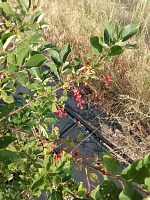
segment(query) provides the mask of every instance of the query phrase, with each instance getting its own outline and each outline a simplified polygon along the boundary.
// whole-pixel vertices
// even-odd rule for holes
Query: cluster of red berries
[[[77,109],[79,106],[80,110],[84,110],[83,109],[82,103],[83,104],[86,102],[82,99],[82,95],[78,92],[80,91],[75,91],[77,92],[73,92],[74,99],[77,103],[76,104]]]
[[[67,116],[67,114],[64,109],[65,108],[60,108],[56,111],[56,115],[61,118],[64,116]]]
[[[107,75],[105,78],[104,86],[108,86],[108,84],[111,80],[110,76]]]

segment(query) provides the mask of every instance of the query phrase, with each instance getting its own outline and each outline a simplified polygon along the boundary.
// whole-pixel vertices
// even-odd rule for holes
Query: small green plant
[[[18,0],[17,5],[12,8],[7,1],[0,1],[0,7],[1,19],[0,44],[0,100],[1,104],[0,115],[0,199],[28,199],[40,197],[41,194],[48,193],[48,200],[61,199],[65,199],[68,197],[75,199],[83,199],[87,198],[93,200],[122,199],[143,199],[142,193],[147,196],[150,188],[150,154],[144,158],[135,162],[119,173],[120,163],[108,154],[103,154],[101,158],[95,158],[90,165],[85,159],[79,157],[78,151],[73,154],[66,148],[59,150],[57,146],[59,135],[59,130],[54,125],[56,122],[56,115],[60,117],[66,116],[65,107],[65,103],[68,91],[72,91],[77,108],[78,106],[82,111],[84,102],[80,92],[80,83],[88,84],[88,79],[93,78],[100,81],[100,77],[96,77],[95,68],[102,70],[105,62],[111,61],[112,57],[120,54],[127,48],[135,48],[135,45],[127,44],[122,44],[138,32],[138,25],[130,25],[126,26],[119,31],[116,23],[107,23],[104,33],[104,37],[91,36],[90,40],[94,53],[93,57],[88,55],[85,61],[81,62],[78,58],[74,58],[74,63],[70,64],[67,60],[71,50],[70,44],[65,44],[59,51],[55,45],[45,43],[41,35],[41,30],[48,25],[42,21],[44,14],[38,11],[35,5],[33,6],[30,1]],[[71,163],[73,163],[79,168],[84,165],[88,189],[84,188],[83,183],[75,183],[73,179],[73,173]],[[91,191],[90,186],[90,180],[94,182],[98,182],[98,178],[94,170],[102,174],[105,180]],[[76,144],[70,138],[66,138],[63,142],[75,148]],[[107,74],[101,81],[106,86],[112,80]],[[118,188],[114,181],[116,179],[121,183],[122,187]],[[56,92],[62,89],[62,96],[58,98]],[[97,95],[94,90],[94,96],[96,99]],[[111,176],[113,180],[106,179]],[[97,55],[97,61],[93,58]],[[50,124],[52,128],[49,128]]]

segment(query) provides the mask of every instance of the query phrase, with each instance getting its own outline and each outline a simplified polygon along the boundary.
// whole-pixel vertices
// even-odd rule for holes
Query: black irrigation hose
[[[102,136],[95,126],[90,124],[87,120],[83,119],[81,115],[80,115],[72,109],[67,106],[66,105],[65,109],[68,114],[73,118],[74,118],[78,121],[80,121],[82,125],[84,125],[87,130],[91,132],[95,132],[93,134],[98,140],[104,142],[102,143],[106,144],[118,154],[125,160],[129,163],[132,164],[133,162],[134,161],[125,154],[120,151],[122,150],[120,150],[114,145],[104,137]],[[66,131],[65,129],[63,134],[62,132],[61,135],[63,135]],[[67,128],[69,129],[72,127]]]

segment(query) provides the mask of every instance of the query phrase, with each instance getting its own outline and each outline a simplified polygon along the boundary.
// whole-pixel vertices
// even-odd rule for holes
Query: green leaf
[[[40,23],[43,18],[45,14],[46,13],[42,13],[38,16],[37,21],[37,23]]]
[[[15,14],[7,2],[3,2],[1,3],[0,4],[0,8],[2,8],[4,12],[8,15],[15,15]]]
[[[31,0],[18,0],[19,3],[24,11],[27,12],[29,9],[31,5]]]
[[[31,67],[38,67],[42,65],[46,60],[47,58],[44,56],[40,54],[36,54],[36,55],[31,56],[29,60],[27,61],[26,66],[26,67],[30,68]]]
[[[10,43],[11,45],[11,42],[16,36],[17,35],[12,35],[8,38],[7,39],[3,46],[3,48],[5,51]]]
[[[139,25],[135,24],[130,24],[126,26],[120,31],[119,36],[120,34],[120,38],[123,42],[126,41],[134,35],[139,31]]]
[[[117,187],[113,181],[111,180],[105,180],[102,184],[97,186],[93,191],[92,189],[91,196],[94,200],[118,200],[119,191]]]
[[[16,55],[16,61],[18,66],[23,66],[24,64],[25,59],[27,58],[29,54],[30,48],[31,47],[27,46],[23,48],[18,51]]]
[[[124,183],[123,189],[121,193],[119,195],[119,200],[131,200],[131,197],[133,197],[134,191],[132,184],[133,183]]]
[[[0,100],[1,98],[4,102],[9,104],[14,102],[14,100],[13,96],[9,96],[4,90],[1,90],[0,96]]]
[[[34,78],[35,78],[41,81],[41,71],[39,67],[32,67],[32,69],[31,67],[29,71],[33,79]]]
[[[4,44],[9,37],[13,35],[13,33],[11,32],[7,32],[9,33],[4,33],[1,38],[2,43]]]
[[[110,155],[108,154],[104,154],[102,157],[103,166],[107,169],[108,173],[109,173],[113,176],[115,176],[120,168],[120,164],[119,161],[114,158]]]
[[[8,53],[7,58],[7,63],[10,64],[16,64],[16,57],[14,53],[12,52],[10,53]]]
[[[50,43],[51,44],[46,44],[41,46],[40,49],[40,51],[48,50],[49,49],[56,48],[56,46]]]
[[[6,165],[8,165],[13,162],[20,158],[20,155],[18,153],[7,150],[0,150],[0,163]]]
[[[0,50],[2,53],[3,49],[3,44],[1,40],[0,42]]]
[[[107,29],[105,29],[104,32],[104,38],[105,44],[110,45],[112,42],[111,38]]]
[[[70,179],[71,179],[73,171],[71,165],[70,166],[70,161],[65,162],[67,161],[63,161],[66,160],[66,157],[62,156],[61,158],[61,162],[59,163],[59,167],[57,168],[59,171],[59,175],[63,176],[62,177],[62,182],[65,182],[69,180]]]
[[[58,51],[52,49],[48,49],[48,51],[50,54],[55,64],[60,66],[61,64],[60,56]]]
[[[112,47],[111,47],[108,53],[108,56],[114,56],[119,55],[125,50],[121,47],[122,46],[116,45]]]
[[[135,190],[134,189],[132,183],[124,183],[123,189],[121,193],[119,195],[119,200],[135,200],[133,199],[138,200],[142,200],[143,199],[142,195]]]
[[[49,156],[45,158],[43,162],[43,167],[48,171],[50,169],[51,163],[51,157]]]
[[[49,67],[51,72],[54,72],[55,75],[58,76],[57,66],[53,63],[46,63],[45,65]]]
[[[39,172],[40,176],[45,176],[47,172],[45,168],[39,168]]]
[[[131,164],[126,168],[122,171],[121,176],[124,180],[129,181],[130,181],[140,184],[145,184],[145,182],[147,186],[150,187],[149,183],[150,173],[150,154],[148,154],[145,158],[141,159],[138,160]]]
[[[2,57],[0,54],[0,64],[4,63],[5,59],[5,58],[2,54]]]
[[[139,49],[139,46],[135,44],[127,44],[123,46],[124,48],[129,49]]]
[[[8,53],[7,60],[8,67],[7,65],[8,69],[8,71],[10,74],[18,70],[17,67],[16,61],[16,57],[14,53],[12,52],[10,53]]]
[[[90,38],[90,42],[92,46],[94,53],[98,56],[101,54],[103,49],[99,42],[99,38],[96,36],[91,36]]]
[[[30,21],[32,23],[36,22],[38,18],[41,14],[41,13],[42,12],[38,11],[36,12],[31,16]]]
[[[23,70],[25,71],[19,71],[17,74],[17,78],[19,83],[20,82],[22,86],[26,86],[26,85],[29,81],[28,75],[27,71]]]
[[[70,44],[65,44],[62,48],[60,52],[60,59],[62,63],[65,63],[66,60],[71,51],[71,49]]]
[[[27,43],[28,42],[31,44],[38,44],[42,42],[41,37],[38,33],[34,33],[32,36],[27,39]],[[35,26],[35,28],[36,28],[36,27]]]
[[[145,184],[148,188],[150,191],[150,177],[146,177],[145,180]]]
[[[52,190],[52,193],[49,195],[48,200],[63,200],[63,198],[62,191],[60,190],[54,191],[56,190]]]
[[[73,172],[71,167],[69,167],[69,168],[64,170],[63,177],[62,178],[62,182],[65,182],[72,178],[72,174]]]
[[[0,137],[0,149],[7,147],[9,144],[18,139],[12,136],[2,136],[4,137]]]
[[[44,177],[39,177],[39,178],[35,180],[31,186],[31,190],[33,191],[41,187],[44,183]]]
[[[42,21],[42,22],[39,23],[41,29],[47,28],[49,25],[49,24]]]
[[[107,20],[105,24],[104,36],[104,40],[107,45],[111,45],[116,43],[119,39],[118,32],[118,27],[117,23],[111,23]]]
[[[85,195],[86,191],[86,189],[83,185],[83,182],[80,182],[79,185],[77,193],[78,196],[83,197],[81,196]]]
[[[52,113],[57,111],[56,103],[52,103],[51,106],[51,111]]]
[[[91,173],[90,172],[89,177],[92,182],[98,182],[98,178],[97,174],[93,173]]]
[[[80,70],[81,62],[79,59],[79,58],[74,58],[74,65],[75,73],[79,68]]]

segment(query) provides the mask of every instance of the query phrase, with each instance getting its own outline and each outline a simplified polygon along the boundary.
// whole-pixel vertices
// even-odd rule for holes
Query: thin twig
[[[49,94],[45,94],[43,95],[37,96],[35,99],[29,102],[24,105],[13,111],[12,111],[1,118],[0,117],[0,121],[1,121],[14,114],[23,109],[27,107],[39,99],[43,97],[45,97]],[[62,86],[58,88],[56,88],[56,89],[52,91],[52,93],[57,91],[62,88]]]
[[[87,183],[87,189],[88,187],[87,192],[90,193],[90,183],[88,175],[87,167],[84,165],[86,177]]]

